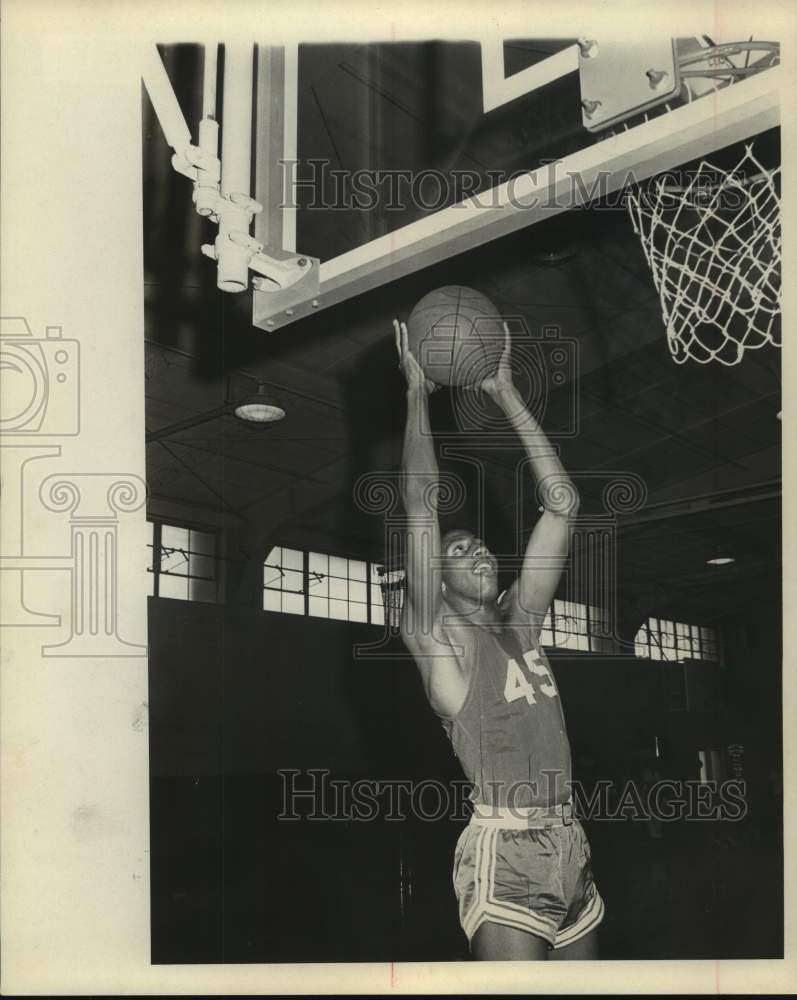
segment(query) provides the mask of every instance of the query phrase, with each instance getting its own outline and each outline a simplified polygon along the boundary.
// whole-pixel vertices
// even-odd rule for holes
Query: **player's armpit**
[[[435,712],[443,718],[451,718],[458,714],[467,695],[468,679],[455,650],[439,629],[439,622],[428,635],[415,636],[403,626],[404,615],[402,615],[402,638],[414,658],[419,671],[427,698]]]

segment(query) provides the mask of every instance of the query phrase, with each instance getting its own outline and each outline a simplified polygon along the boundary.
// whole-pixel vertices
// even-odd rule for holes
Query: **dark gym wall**
[[[150,599],[151,775],[156,776],[263,774],[282,768],[324,767],[357,773],[429,756],[429,751],[447,754],[445,737],[423,700],[416,669],[394,640],[389,661],[356,660],[352,651],[357,644],[375,643],[381,634],[374,626],[177,601]],[[419,742],[427,752],[419,755]]]
[[[380,631],[371,626],[187,602],[150,599],[150,681],[152,949],[153,962],[454,960],[468,957],[451,888],[451,857],[463,822],[277,822],[284,790],[277,769],[328,768],[335,779],[458,779],[461,775],[440,725],[426,704],[416,670],[409,660],[353,660],[354,644],[375,642]],[[640,761],[652,753],[652,735],[659,735],[665,750],[660,769],[663,776],[697,779],[697,750],[746,740],[755,811],[762,816],[778,811],[768,785],[780,738],[780,632],[776,607],[729,624],[728,667],[700,664],[677,665],[588,655],[552,656],[573,747],[575,777],[588,784],[597,777],[622,783],[639,775]],[[650,861],[643,850],[633,879],[612,865],[645,836],[639,824],[593,823],[589,831],[609,914],[602,937],[606,957],[702,957],[737,953],[734,936],[711,940],[719,913],[748,930],[735,901],[717,903],[717,913],[698,909],[694,922],[668,926],[671,940],[641,932],[635,937],[622,915],[632,903],[621,894],[638,883],[645,898]],[[778,953],[778,838],[757,854],[771,859],[764,895],[772,917],[749,948],[750,956],[773,957]],[[725,885],[725,869],[715,880]]]
[[[279,768],[325,767],[355,772],[426,762],[429,777],[451,756],[441,728],[424,701],[417,671],[398,640],[393,640],[391,660],[355,660],[354,645],[376,642],[381,633],[373,626],[178,601],[150,599],[151,775],[176,776],[271,773]],[[573,748],[623,745],[637,738],[646,746],[661,710],[684,708],[682,671],[679,667],[635,660],[573,654],[550,657],[562,692]],[[700,672],[715,675],[712,666],[699,665]]]
[[[277,821],[284,795],[277,769],[328,768],[335,779],[455,778],[460,775],[443,731],[426,705],[415,668],[409,661],[354,661],[351,651],[356,643],[373,643],[381,633],[371,626],[174,601],[150,599],[152,953],[154,962],[338,961],[465,958],[450,881],[451,857],[461,824],[437,823]],[[431,934],[429,920],[442,929]]]

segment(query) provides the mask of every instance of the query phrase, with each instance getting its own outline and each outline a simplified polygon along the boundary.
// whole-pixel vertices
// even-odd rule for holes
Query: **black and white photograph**
[[[146,24],[130,10],[129,45],[115,7],[70,2],[62,36],[7,0],[14,45],[6,38],[3,214],[7,250],[2,307],[3,623],[5,811],[5,992],[174,993],[340,991],[351,972],[354,992],[584,992],[612,982],[616,991],[790,992],[784,789],[788,791],[788,624],[785,423],[790,413],[782,339],[790,302],[785,228],[795,19],[768,6],[693,4],[656,19],[647,4],[613,2],[594,9],[514,4],[503,19],[471,4],[443,5],[436,16],[301,2],[269,19],[264,4],[186,5],[187,19]],[[25,135],[49,163],[50,191],[14,148]],[[29,91],[19,45],[26,39],[43,79]]]

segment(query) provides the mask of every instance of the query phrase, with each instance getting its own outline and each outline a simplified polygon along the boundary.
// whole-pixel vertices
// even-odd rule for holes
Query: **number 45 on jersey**
[[[523,657],[523,661],[528,673],[513,659],[508,659],[504,696],[507,702],[512,702],[520,698],[525,698],[528,704],[532,705],[536,703],[535,693],[530,675],[536,675],[545,679],[539,686],[539,690],[548,697],[557,697],[557,691],[550,673],[535,649],[526,652]]]

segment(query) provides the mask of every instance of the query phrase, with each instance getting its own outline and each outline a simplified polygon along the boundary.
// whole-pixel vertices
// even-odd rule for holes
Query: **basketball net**
[[[752,142],[736,165],[727,170],[703,161],[687,186],[673,187],[666,177],[656,178],[648,186],[631,188],[627,193],[627,206],[635,232],[639,237],[658,292],[672,358],[680,365],[689,359],[701,363],[716,361],[729,366],[741,361],[745,351],[769,344],[780,347],[781,266],[780,167],[768,170],[755,156]],[[723,46],[689,59],[691,67],[682,74],[689,77],[689,97],[702,96],[697,89],[698,79],[714,74],[708,81],[709,89],[730,85],[738,76],[754,71],[754,67],[730,65],[729,53],[756,46]],[[768,54],[767,65],[776,58],[776,53]]]
[[[717,361],[728,366],[740,362],[745,351],[769,344],[780,346],[781,263],[780,196],[780,168],[766,171],[748,146],[744,156],[729,174],[703,161],[694,177],[683,190],[672,190],[663,178],[644,191],[637,189],[628,192],[628,208],[634,228],[640,239],[658,291],[671,354],[678,364],[690,359],[702,363]],[[757,172],[752,178],[744,179],[751,167]],[[723,173],[725,177],[717,185],[717,175]],[[710,176],[712,188],[704,183]]]

